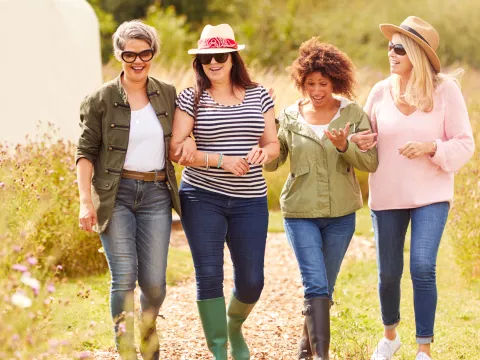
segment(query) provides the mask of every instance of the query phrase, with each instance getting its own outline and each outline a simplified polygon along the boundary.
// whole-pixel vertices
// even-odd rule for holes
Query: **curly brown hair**
[[[313,72],[320,71],[322,75],[327,77],[333,82],[333,93],[344,96],[352,100],[355,96],[354,90],[356,85],[355,80],[355,68],[353,63],[347,55],[331,44],[321,42],[318,37],[314,37],[302,43],[299,49],[299,55],[289,68],[290,74],[294,82],[297,89],[303,92],[306,77]]]

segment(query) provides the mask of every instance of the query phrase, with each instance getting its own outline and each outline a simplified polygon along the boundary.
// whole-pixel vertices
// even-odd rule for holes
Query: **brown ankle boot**
[[[304,301],[305,307],[304,312],[310,343],[310,348],[311,348],[314,360],[329,360],[330,329],[330,300],[327,298],[313,298]]]

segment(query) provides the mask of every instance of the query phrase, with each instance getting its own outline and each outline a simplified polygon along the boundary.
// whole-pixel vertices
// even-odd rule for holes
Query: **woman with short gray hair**
[[[110,302],[115,332],[115,341],[122,360],[138,359],[134,344],[134,290],[138,279],[141,292],[140,300],[141,304],[140,325],[141,339],[140,350],[144,359],[154,360],[159,358],[159,344],[155,321],[166,294],[166,268],[172,218],[172,205],[180,215],[179,201],[174,169],[168,157],[176,94],[175,87],[148,76],[152,60],[159,50],[158,41],[155,29],[137,20],[122,23],[113,36],[114,54],[122,65],[122,71],[116,79],[108,82],[85,98],[80,109],[80,123],[82,130],[78,143],[76,157],[77,175],[80,197],[79,227],[86,231],[97,231],[100,235],[112,276]]]

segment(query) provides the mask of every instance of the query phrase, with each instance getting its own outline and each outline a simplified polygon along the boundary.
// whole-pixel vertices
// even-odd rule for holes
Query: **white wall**
[[[0,33],[2,37],[0,52],[0,143],[5,141],[13,143],[24,142],[26,133],[33,139],[37,133],[37,125],[40,120],[45,131],[47,122],[54,123],[59,129],[58,136],[67,139],[75,141],[79,133],[78,119],[79,104],[86,95],[101,85],[102,80],[99,29],[98,20],[93,10],[85,0],[0,0]]]

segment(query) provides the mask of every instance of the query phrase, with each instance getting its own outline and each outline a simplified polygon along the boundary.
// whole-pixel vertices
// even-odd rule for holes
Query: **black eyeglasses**
[[[390,41],[388,45],[388,49],[390,52],[393,48],[395,54],[402,56],[406,55],[406,51],[402,44],[394,44],[391,42]]]
[[[138,56],[143,62],[147,62],[149,61],[153,58],[154,54],[154,53],[153,49],[148,49],[142,51],[138,53],[131,51],[123,51],[121,54],[121,59],[127,63],[134,63]]]
[[[197,54],[196,57],[201,64],[204,65],[210,64],[212,60],[213,57],[217,63],[224,63],[228,60],[229,53],[217,53],[215,54]]]

